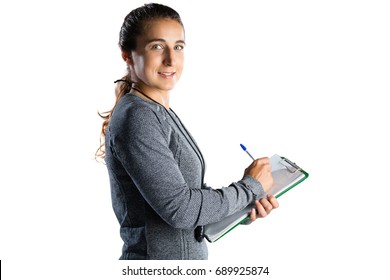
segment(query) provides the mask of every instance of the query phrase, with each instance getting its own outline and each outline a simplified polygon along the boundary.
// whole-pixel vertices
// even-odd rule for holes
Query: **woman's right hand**
[[[268,156],[254,160],[252,163],[249,167],[245,169],[245,171],[244,175],[248,175],[253,177],[257,180],[259,181],[262,186],[265,193],[269,193],[268,192],[271,188],[273,184],[273,178],[271,172],[271,167]]]

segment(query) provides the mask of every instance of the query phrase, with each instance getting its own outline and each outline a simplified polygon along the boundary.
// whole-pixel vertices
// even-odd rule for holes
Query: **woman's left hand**
[[[252,209],[250,215],[250,221],[254,221],[258,218],[263,218],[267,216],[272,210],[279,207],[279,204],[276,198],[272,195],[267,195],[267,197],[262,198],[259,200],[255,202],[255,208]]]

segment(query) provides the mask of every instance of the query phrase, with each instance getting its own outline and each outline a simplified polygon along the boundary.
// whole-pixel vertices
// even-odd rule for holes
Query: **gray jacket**
[[[213,189],[209,187],[202,187],[202,164],[195,147],[189,143],[192,138],[172,110],[166,111],[162,106],[145,100],[128,92],[118,103],[114,111],[106,133],[106,163],[109,175],[113,208],[120,225],[120,233],[124,243],[120,259],[207,259],[208,255],[206,241],[198,242],[194,236],[194,229],[198,226],[216,222],[242,209],[257,197],[263,196],[264,192],[259,182],[250,176],[245,176],[242,180],[220,189]]]

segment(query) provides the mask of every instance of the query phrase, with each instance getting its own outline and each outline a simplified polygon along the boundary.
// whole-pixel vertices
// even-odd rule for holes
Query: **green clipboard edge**
[[[300,168],[299,171],[301,171],[305,176],[301,179],[292,185],[288,188],[284,190],[275,196],[275,198],[278,198],[296,186],[305,180],[309,177],[309,174],[307,172]],[[249,219],[249,214],[248,216],[234,226],[229,230],[222,235],[217,239],[212,242],[213,241],[207,240],[212,243],[217,241],[228,233],[230,232],[238,226],[244,223]],[[286,158],[281,156],[282,160]]]

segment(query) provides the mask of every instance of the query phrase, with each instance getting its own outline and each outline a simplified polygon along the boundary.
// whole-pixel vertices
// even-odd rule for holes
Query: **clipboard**
[[[271,170],[274,181],[274,183],[268,194],[271,194],[278,198],[308,178],[309,174],[295,163],[284,157],[282,157],[276,154],[270,158]],[[225,218],[221,221],[207,225],[204,228],[203,236],[210,242],[215,242],[224,236],[239,225],[249,221],[249,214],[255,203],[251,203],[242,210]]]

